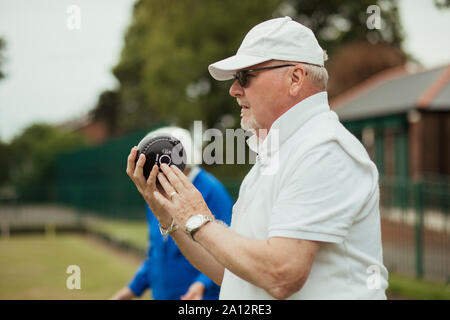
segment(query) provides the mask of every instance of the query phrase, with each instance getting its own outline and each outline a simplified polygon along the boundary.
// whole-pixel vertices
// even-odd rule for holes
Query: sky
[[[5,55],[7,60],[4,65],[6,76],[0,83],[0,139],[6,142],[33,122],[42,121],[57,124],[85,114],[95,106],[99,95],[103,90],[115,88],[118,84],[111,71],[118,61],[123,44],[124,33],[131,20],[133,0],[0,0],[0,37],[5,38],[7,45]],[[77,5],[80,10],[80,29],[76,29],[77,25],[74,12],[67,12],[71,5]]]
[[[118,61],[123,44],[124,34],[131,20],[133,0],[0,0],[0,36],[6,40],[7,47],[4,53],[6,61],[2,67],[7,77],[0,81],[0,140],[8,142],[26,127],[35,122],[43,122],[59,124],[84,115],[95,106],[99,95],[102,91],[116,88],[118,84],[111,71]],[[406,36],[403,48],[414,56],[427,67],[441,66],[450,63],[450,38],[447,33],[450,28],[450,9],[437,10],[431,0],[399,0],[400,16]]]

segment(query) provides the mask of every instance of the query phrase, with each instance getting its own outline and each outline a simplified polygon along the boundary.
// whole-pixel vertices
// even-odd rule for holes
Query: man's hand
[[[112,300],[130,300],[136,298],[136,296],[130,288],[126,287],[125,287],[122,289],[109,299]]]
[[[158,166],[154,165],[147,180],[146,181],[143,172],[143,167],[145,163],[145,155],[141,154],[136,164],[135,160],[137,152],[137,148],[133,147],[127,159],[127,166],[126,173],[135,184],[139,192],[143,197],[162,226],[168,228],[171,222],[171,216],[164,209],[154,197],[154,192],[156,191],[163,196],[164,191],[156,186],[156,177],[158,173]]]
[[[184,227],[187,220],[192,216],[196,214],[202,214],[207,216],[214,217],[204,200],[201,194],[194,186],[182,171],[174,165],[169,167],[167,164],[162,164],[161,169],[164,174],[160,173],[157,176],[160,183],[164,191],[153,189],[153,198],[164,211],[169,213],[178,224],[180,226]],[[163,194],[170,195],[169,198]]]
[[[195,282],[189,287],[187,292],[182,296],[181,295],[181,300],[202,300],[205,289],[205,287],[203,283],[198,281],[196,282]]]

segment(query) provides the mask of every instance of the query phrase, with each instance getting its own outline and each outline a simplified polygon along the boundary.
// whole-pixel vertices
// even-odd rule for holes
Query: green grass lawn
[[[8,239],[0,239],[0,299],[108,299],[118,290],[128,283],[140,264],[139,259],[120,254],[84,236],[78,235],[41,236],[35,235],[33,236],[14,236]],[[413,279],[390,273],[388,290],[406,299],[450,299],[450,287],[444,284],[431,283]],[[66,281],[69,276],[66,272],[68,265],[78,265],[81,270],[81,290],[69,290],[66,286]],[[121,232],[133,230],[133,223],[120,227],[119,223],[112,223],[105,228],[111,232]],[[144,293],[144,298],[148,298],[148,293]],[[147,246],[146,240],[140,243]]]
[[[434,283],[418,280],[391,273],[389,275],[389,291],[399,298],[410,299],[441,299],[450,300],[450,287],[444,284]],[[123,241],[128,242],[137,247],[146,249],[148,246],[148,227],[146,222],[119,220],[98,220],[95,224],[91,224],[90,228],[101,232],[107,234],[111,237]]]
[[[90,222],[87,226],[89,230],[90,230],[106,234],[114,239],[124,242],[126,242],[138,248],[145,250],[148,248],[148,226],[147,221],[108,220],[104,219],[98,219],[98,220]]]
[[[426,282],[395,274],[389,274],[389,290],[394,293],[404,297],[408,299],[425,300],[450,300],[450,286],[445,284],[437,283]]]
[[[118,290],[129,282],[140,264],[138,259],[128,259],[96,242],[82,236],[72,235],[59,235],[55,237],[35,236],[14,236],[8,239],[0,239],[0,299],[108,299]],[[68,290],[66,286],[67,278],[71,275],[66,272],[68,265],[79,265],[81,272],[81,289]]]

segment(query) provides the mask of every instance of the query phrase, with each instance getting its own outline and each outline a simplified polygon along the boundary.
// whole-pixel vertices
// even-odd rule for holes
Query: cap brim
[[[235,55],[225,59],[221,60],[210,65],[208,67],[209,72],[214,79],[221,81],[228,80],[232,79],[234,74],[239,70],[267,61],[271,60],[271,58],[254,56],[239,54],[240,55]]]

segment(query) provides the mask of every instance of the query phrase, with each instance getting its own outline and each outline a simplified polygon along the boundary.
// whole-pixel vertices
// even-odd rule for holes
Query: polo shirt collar
[[[296,131],[304,125],[309,120],[316,115],[330,110],[328,103],[327,91],[323,91],[313,95],[301,101],[292,107],[274,121],[268,134],[264,140],[260,141],[254,133],[247,141],[249,148],[260,155],[268,154],[275,151]],[[270,141],[277,138],[279,142],[274,141]]]

